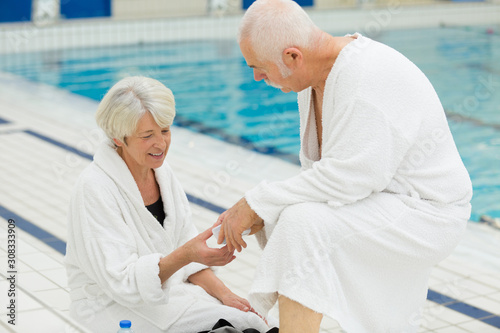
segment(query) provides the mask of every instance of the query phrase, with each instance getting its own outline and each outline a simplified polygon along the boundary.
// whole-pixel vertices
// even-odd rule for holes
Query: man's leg
[[[419,202],[420,207],[408,196],[408,203],[396,196],[382,192],[348,205],[333,207],[325,203],[303,203],[289,206],[283,210],[273,232],[264,248],[255,276],[249,299],[260,312],[267,313],[277,301],[279,292],[307,307],[337,320],[344,330],[351,332],[417,332],[419,324],[418,316],[425,301],[430,270],[434,264],[448,255],[459,241],[467,222],[460,217],[454,217],[455,208],[436,207],[424,202]],[[286,309],[285,303],[281,314],[293,318],[281,320],[284,326],[297,320],[299,326],[303,318]],[[285,326],[284,332],[297,332],[296,327]]]
[[[279,309],[280,333],[318,333],[319,331],[323,315],[312,310],[284,296],[280,295],[278,299],[279,305]]]

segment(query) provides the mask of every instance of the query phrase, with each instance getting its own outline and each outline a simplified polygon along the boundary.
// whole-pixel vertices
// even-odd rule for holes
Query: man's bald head
[[[277,64],[284,77],[288,76],[290,73],[288,69],[282,61],[282,52],[289,47],[293,47],[309,49],[316,43],[321,33],[319,29],[311,20],[305,11],[295,2],[291,0],[256,0],[248,9],[241,22],[238,37],[238,44],[244,40],[248,40],[257,56],[264,61],[271,61]]]

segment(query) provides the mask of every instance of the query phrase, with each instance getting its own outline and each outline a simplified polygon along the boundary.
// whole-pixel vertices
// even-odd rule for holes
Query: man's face
[[[248,66],[253,69],[254,77],[255,80],[258,81],[264,80],[266,84],[279,89],[286,93],[294,90],[288,86],[291,82],[282,76],[278,66],[274,63],[270,61],[260,61],[252,48],[248,39],[241,40],[240,47],[241,51],[246,61]]]

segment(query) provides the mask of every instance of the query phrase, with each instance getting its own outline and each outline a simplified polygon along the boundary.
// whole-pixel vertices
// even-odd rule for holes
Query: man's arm
[[[324,130],[331,134],[324,136],[322,158],[313,164],[312,168],[302,171],[297,175],[286,180],[269,183],[264,182],[247,192],[243,199],[220,217],[230,250],[234,248],[240,251],[242,245],[246,245],[241,238],[241,232],[254,224],[258,215],[268,227],[276,223],[283,209],[291,205],[307,202],[318,202],[327,203],[333,207],[338,207],[364,199],[373,193],[379,192],[387,187],[405,156],[411,144],[407,139],[376,106],[362,101],[340,108],[342,117],[332,119],[330,122],[339,126],[326,126]]]

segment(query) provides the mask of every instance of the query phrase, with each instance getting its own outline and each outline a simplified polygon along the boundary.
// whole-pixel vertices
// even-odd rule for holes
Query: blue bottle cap
[[[131,326],[131,321],[127,320],[123,320],[121,321],[120,322],[120,328],[130,328]]]

